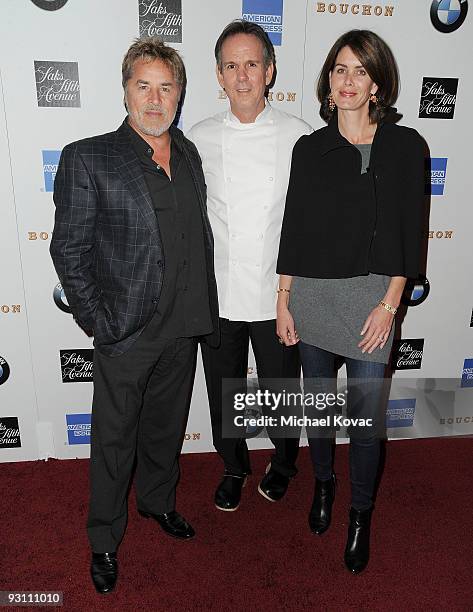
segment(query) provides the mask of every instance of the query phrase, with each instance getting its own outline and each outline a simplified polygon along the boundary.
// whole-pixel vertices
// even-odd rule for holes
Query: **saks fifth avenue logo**
[[[455,107],[458,84],[458,78],[447,78],[423,77],[419,111],[419,118],[444,119],[453,119]]]
[[[424,339],[402,339],[400,340],[395,340],[393,347],[393,368],[397,370],[417,369],[421,368],[423,353]]]
[[[332,14],[336,13],[367,16],[379,16],[392,17],[395,7],[391,5],[380,5],[351,3],[338,3],[316,2],[316,13],[327,13]]]
[[[63,383],[84,382],[93,382],[93,349],[70,349],[68,350],[60,350],[60,358]]]
[[[21,447],[21,443],[19,426],[17,417],[0,417],[0,448],[16,448]]]
[[[34,61],[38,107],[80,107],[80,89],[78,69],[78,62],[39,61]]]
[[[139,33],[140,37],[159,36],[164,42],[182,42],[182,0],[139,0]]]

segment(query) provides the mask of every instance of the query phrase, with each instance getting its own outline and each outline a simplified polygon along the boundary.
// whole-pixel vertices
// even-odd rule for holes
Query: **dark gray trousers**
[[[108,357],[94,350],[94,390],[92,414],[90,477],[90,500],[87,526],[89,538],[93,552],[111,552],[116,550],[124,534],[127,520],[127,498],[136,457],[135,489],[138,509],[158,514],[173,511],[175,506],[175,490],[179,476],[178,458],[181,450],[191,396],[196,364],[197,341],[193,338],[168,339],[157,337],[152,320],[129,351],[117,357]]]

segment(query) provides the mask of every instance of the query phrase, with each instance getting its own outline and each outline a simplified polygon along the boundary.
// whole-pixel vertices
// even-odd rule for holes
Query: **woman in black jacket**
[[[318,80],[317,93],[321,105],[320,115],[329,125],[303,138],[295,144],[281,237],[277,271],[281,275],[278,293],[277,332],[281,342],[289,346],[298,342],[303,366],[305,391],[336,393],[336,369],[342,358],[346,365],[348,382],[348,417],[364,419],[364,427],[350,426],[350,458],[351,500],[348,535],[344,558],[347,568],[354,573],[362,571],[368,563],[370,527],[374,489],[379,460],[380,442],[385,420],[384,374],[390,355],[395,317],[407,277],[418,277],[422,226],[424,182],[424,143],[417,131],[388,122],[390,110],[398,96],[399,80],[397,66],[391,51],[384,41],[371,31],[353,30],[340,37],[329,52]],[[308,429],[310,450],[316,478],[314,498],[309,517],[310,530],[320,535],[329,527],[335,492],[335,476],[333,472],[333,443],[337,421],[336,412],[328,407],[311,416],[328,419]]]

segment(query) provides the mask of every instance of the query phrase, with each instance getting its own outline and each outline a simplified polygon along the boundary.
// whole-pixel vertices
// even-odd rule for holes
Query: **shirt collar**
[[[265,97],[265,105],[264,109],[260,112],[253,123],[242,123],[232,112],[229,108],[225,116],[225,122],[230,123],[233,127],[237,127],[243,129],[251,129],[251,127],[257,124],[262,124],[267,123],[271,121],[272,109],[271,105]]]
[[[140,156],[144,156],[150,158],[152,158],[154,151],[152,147],[141,137],[139,133],[130,126],[127,117],[124,122],[124,124],[126,131],[136,153]],[[169,131],[171,138],[171,147],[174,148],[175,147],[177,151],[181,152],[181,148],[177,138],[174,138],[173,130],[170,129]]]

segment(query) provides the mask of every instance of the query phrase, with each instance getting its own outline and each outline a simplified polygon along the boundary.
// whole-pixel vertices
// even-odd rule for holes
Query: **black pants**
[[[297,346],[289,347],[279,344],[276,334],[276,321],[272,320],[254,322],[232,321],[220,318],[221,344],[217,349],[202,345],[202,354],[209,401],[214,446],[224,462],[225,470],[237,476],[251,473],[248,449],[245,439],[222,438],[222,379],[247,379],[249,341],[251,340],[259,378],[300,378],[300,363]],[[300,441],[296,438],[289,439],[270,437],[276,451],[271,460],[271,468],[284,475],[291,477],[297,473],[295,465]]]
[[[90,501],[87,527],[92,550],[99,553],[115,551],[123,537],[127,520],[127,496],[136,457],[135,487],[138,509],[159,514],[173,511],[175,504],[175,490],[179,475],[178,458],[181,450],[190,401],[195,370],[197,344],[194,338],[165,339],[158,337],[152,320],[130,350],[118,357],[108,357],[94,350],[94,394],[93,398],[90,472]]]

